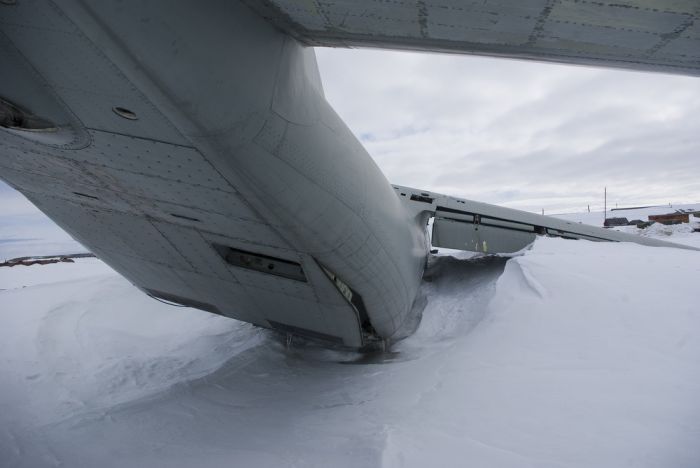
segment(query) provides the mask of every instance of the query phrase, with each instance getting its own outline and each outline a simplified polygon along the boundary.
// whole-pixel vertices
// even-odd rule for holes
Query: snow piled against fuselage
[[[288,349],[274,333],[191,309],[166,306],[150,299],[95,259],[82,259],[74,263],[4,269],[0,282],[6,281],[8,269],[26,268],[24,279],[0,285],[0,340],[0,457],[3,466],[39,467],[46,466],[312,466],[665,467],[700,466],[700,310],[697,305],[700,252],[625,244],[539,238],[530,250],[515,258],[433,256],[423,285],[424,315],[416,332],[384,354],[369,356],[328,350],[300,341]],[[81,271],[70,276],[65,271],[72,266]]]

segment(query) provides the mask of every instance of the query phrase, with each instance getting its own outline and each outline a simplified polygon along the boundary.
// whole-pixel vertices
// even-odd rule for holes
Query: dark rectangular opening
[[[296,262],[263,254],[256,253],[225,246],[214,244],[213,246],[224,259],[228,263],[235,266],[268,274],[282,277],[298,281],[307,282],[307,280],[301,264]]]
[[[431,204],[433,203],[434,200],[435,199],[423,194],[420,195],[412,194],[410,198],[412,201],[416,201]]]

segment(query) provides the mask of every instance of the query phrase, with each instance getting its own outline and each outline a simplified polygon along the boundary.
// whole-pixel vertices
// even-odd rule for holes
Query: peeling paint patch
[[[420,35],[425,38],[428,37],[428,10],[426,5],[424,1],[418,1],[417,4],[418,19],[418,23],[420,28]]]
[[[551,14],[555,4],[558,3],[558,0],[549,0],[546,5],[543,9],[539,16],[531,34],[530,35],[526,44],[526,45],[531,46],[535,45],[540,35],[544,31],[544,27],[549,18]]]

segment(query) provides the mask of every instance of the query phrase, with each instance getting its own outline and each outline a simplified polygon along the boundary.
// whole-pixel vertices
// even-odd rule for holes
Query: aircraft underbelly
[[[223,2],[208,10],[187,3],[147,2],[125,8],[107,2],[91,5],[67,0],[60,9],[50,3],[24,1],[3,10],[0,19],[1,98],[54,123],[55,130],[0,129],[0,176],[19,190],[73,236],[142,289],[154,296],[265,326],[354,346],[364,345],[370,332],[388,338],[400,327],[415,295],[422,268],[421,231],[407,216],[380,171],[324,99],[312,50],[303,48],[237,3]]]

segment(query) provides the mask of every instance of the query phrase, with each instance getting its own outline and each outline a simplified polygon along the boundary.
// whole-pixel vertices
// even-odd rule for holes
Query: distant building
[[[689,222],[689,213],[680,213],[676,212],[676,213],[665,214],[661,215],[649,215],[649,222],[657,222],[662,224],[669,225],[685,223]]]
[[[604,223],[604,227],[608,227],[625,226],[629,224],[629,222],[627,218],[623,217],[612,217],[614,218],[609,218],[605,219]]]

